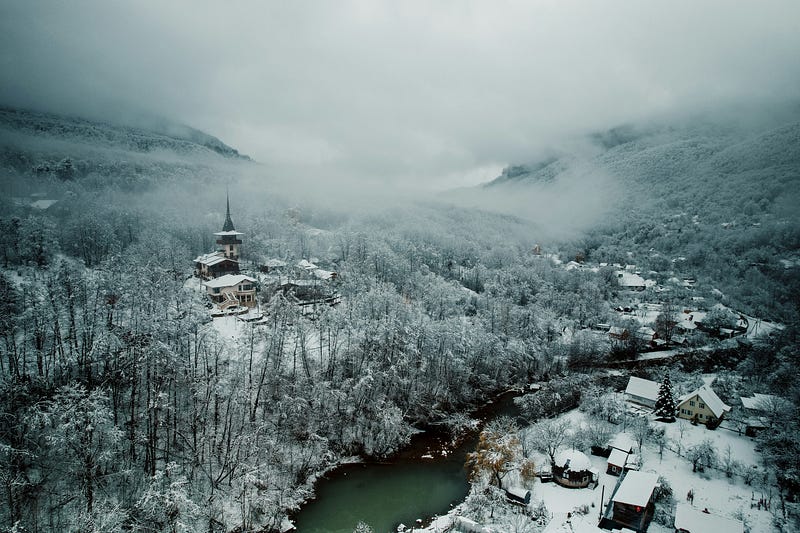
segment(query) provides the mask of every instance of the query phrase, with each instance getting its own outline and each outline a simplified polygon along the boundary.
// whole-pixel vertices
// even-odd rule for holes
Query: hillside
[[[94,121],[82,118],[1,107],[0,112],[0,171],[28,177],[52,177],[66,181],[87,179],[97,181],[99,185],[117,185],[126,188],[134,188],[150,182],[177,177],[210,177],[215,173],[211,167],[251,161],[248,157],[214,137],[194,129],[159,119],[141,120],[142,126],[133,126]]]
[[[657,125],[620,127],[590,136],[583,149],[529,164],[509,166],[501,176],[481,188],[489,194],[537,197],[575,181],[576,166],[587,189],[601,183],[608,200],[607,211],[586,229],[586,238],[578,238],[572,252],[592,261],[630,263],[659,272],[673,270],[703,278],[733,302],[754,313],[784,320],[796,320],[800,287],[796,260],[800,255],[800,217],[796,208],[800,203],[800,114],[793,108],[778,119],[759,122],[702,119]],[[580,207],[590,193],[572,186],[575,204]]]

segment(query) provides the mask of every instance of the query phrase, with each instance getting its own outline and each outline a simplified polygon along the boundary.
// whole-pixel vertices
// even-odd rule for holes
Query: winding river
[[[357,523],[362,521],[370,525],[376,533],[395,532],[398,524],[413,525],[417,519],[425,519],[446,513],[452,506],[462,501],[468,493],[469,486],[464,465],[467,453],[473,451],[477,442],[477,435],[472,435],[445,455],[441,451],[448,439],[444,434],[424,433],[415,436],[408,447],[390,462],[343,465],[320,479],[315,488],[316,498],[305,505],[295,517],[297,531],[304,533],[352,533]],[[483,421],[502,415],[519,416],[513,400],[516,393],[506,393],[490,404],[477,411],[473,416]]]

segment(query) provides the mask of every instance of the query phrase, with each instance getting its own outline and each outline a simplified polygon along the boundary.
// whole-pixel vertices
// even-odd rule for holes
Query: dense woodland
[[[4,121],[0,229],[3,269],[0,279],[0,458],[0,529],[11,531],[273,531],[310,493],[314,476],[346,456],[387,457],[402,447],[415,429],[430,424],[457,424],[458,417],[503,390],[541,380],[568,387],[558,398],[580,405],[572,374],[600,367],[613,355],[607,344],[585,332],[595,324],[621,321],[612,309],[620,290],[609,270],[568,270],[551,259],[631,263],[663,280],[674,275],[696,275],[708,299],[786,325],[774,338],[710,354],[685,373],[719,370],[750,377],[734,391],[779,390],[800,406],[800,388],[797,384],[800,223],[796,211],[799,160],[796,125],[763,133],[733,156],[727,139],[712,149],[690,139],[666,143],[651,136],[607,147],[600,157],[626,179],[646,168],[648,177],[599,223],[568,240],[556,240],[525,218],[430,201],[383,209],[347,210],[271,191],[266,177],[253,186],[257,166],[228,150],[160,139],[155,148],[140,131],[123,145],[111,135],[96,149],[80,133],[97,125],[64,121],[51,139],[32,141],[27,128]],[[225,184],[211,174],[226,173],[236,227],[244,233],[244,265],[254,270],[264,256],[296,261],[312,258],[336,271],[342,302],[309,318],[284,299],[262,291],[260,298],[269,320],[233,342],[216,334],[201,296],[186,290],[192,258],[213,248],[212,233],[222,227]],[[790,501],[799,495],[800,432],[797,413],[764,437],[765,457]],[[677,187],[665,178],[692,174],[690,152],[714,153],[709,172]],[[777,138],[795,151],[766,151]],[[676,307],[699,293],[674,293]],[[30,205],[39,198],[59,200],[45,209]]]

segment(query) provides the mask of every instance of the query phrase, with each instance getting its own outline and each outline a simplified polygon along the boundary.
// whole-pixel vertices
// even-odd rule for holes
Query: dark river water
[[[473,435],[443,456],[440,452],[447,439],[445,435],[424,433],[414,437],[408,448],[389,463],[374,463],[345,465],[331,472],[317,483],[315,490],[317,497],[304,506],[295,517],[296,529],[302,533],[351,533],[359,521],[367,523],[377,533],[395,531],[398,524],[413,525],[417,519],[425,519],[446,513],[451,507],[464,499],[468,492],[469,486],[464,465],[467,453],[474,450],[478,435]],[[506,393],[493,403],[482,408],[473,416],[483,421],[502,415],[518,416],[518,412],[513,402],[514,393]],[[428,459],[422,455],[434,455]]]

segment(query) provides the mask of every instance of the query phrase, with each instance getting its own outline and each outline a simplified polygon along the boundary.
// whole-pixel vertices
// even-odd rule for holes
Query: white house
[[[206,288],[207,293],[211,300],[217,304],[221,309],[225,309],[234,305],[240,305],[253,308],[256,304],[256,279],[240,274],[228,274],[216,278],[212,279],[203,283]]]

